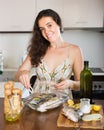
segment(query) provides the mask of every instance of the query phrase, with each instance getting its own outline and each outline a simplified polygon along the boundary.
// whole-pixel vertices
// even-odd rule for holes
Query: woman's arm
[[[72,89],[77,90],[75,89],[80,89],[80,74],[83,69],[84,64],[83,66],[84,61],[83,63],[83,57],[81,49],[77,46],[75,53],[75,56],[73,66],[74,79],[72,87]]]
[[[15,78],[14,76],[15,81],[18,81],[22,83],[26,88],[30,88],[30,79],[29,74],[32,67],[30,60],[30,58],[28,55],[25,60],[21,66],[19,68],[15,75]]]

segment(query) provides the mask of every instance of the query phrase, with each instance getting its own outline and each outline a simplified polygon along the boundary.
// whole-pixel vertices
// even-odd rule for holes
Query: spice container
[[[9,82],[5,84],[4,87],[5,98],[4,99],[4,109],[5,119],[8,121],[12,121],[10,122],[18,120],[20,116],[20,113],[22,108],[22,104],[21,100],[22,90],[21,90],[18,88],[14,88],[13,84],[14,85],[12,82]]]

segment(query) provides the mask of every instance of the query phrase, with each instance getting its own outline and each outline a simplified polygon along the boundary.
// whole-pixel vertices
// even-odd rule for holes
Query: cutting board
[[[99,129],[104,129],[104,118],[103,108],[101,105],[101,110],[98,112],[96,112],[92,110],[91,113],[98,113],[102,115],[103,117],[100,121],[91,121],[87,122],[80,120],[78,124],[78,121],[77,123],[70,120],[62,114],[62,110],[59,114],[59,116],[57,122],[57,126],[60,127],[74,127],[79,128],[77,127],[84,128]]]

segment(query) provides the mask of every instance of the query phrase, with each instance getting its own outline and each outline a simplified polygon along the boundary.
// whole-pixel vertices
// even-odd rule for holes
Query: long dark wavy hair
[[[58,25],[60,26],[60,32],[62,33],[63,31],[62,22],[60,17],[54,10],[50,9],[46,9],[41,11],[40,11],[36,18],[33,28],[32,37],[30,43],[30,44],[27,49],[28,52],[30,57],[31,63],[33,65],[36,67],[40,64],[38,63],[41,63],[41,60],[45,54],[47,50],[50,45],[50,42],[45,39],[42,35],[38,25],[39,20],[43,17],[51,17],[57,24]]]

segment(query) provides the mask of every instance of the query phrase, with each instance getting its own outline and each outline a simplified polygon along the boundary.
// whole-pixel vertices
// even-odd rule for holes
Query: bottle
[[[4,73],[3,72],[3,54],[1,50],[0,52],[0,74]]]
[[[89,62],[88,61],[84,61],[84,68],[80,74],[80,98],[89,98],[90,99],[90,103],[92,103],[92,97],[93,99],[92,94],[92,84],[93,78],[92,73],[89,68]]]

